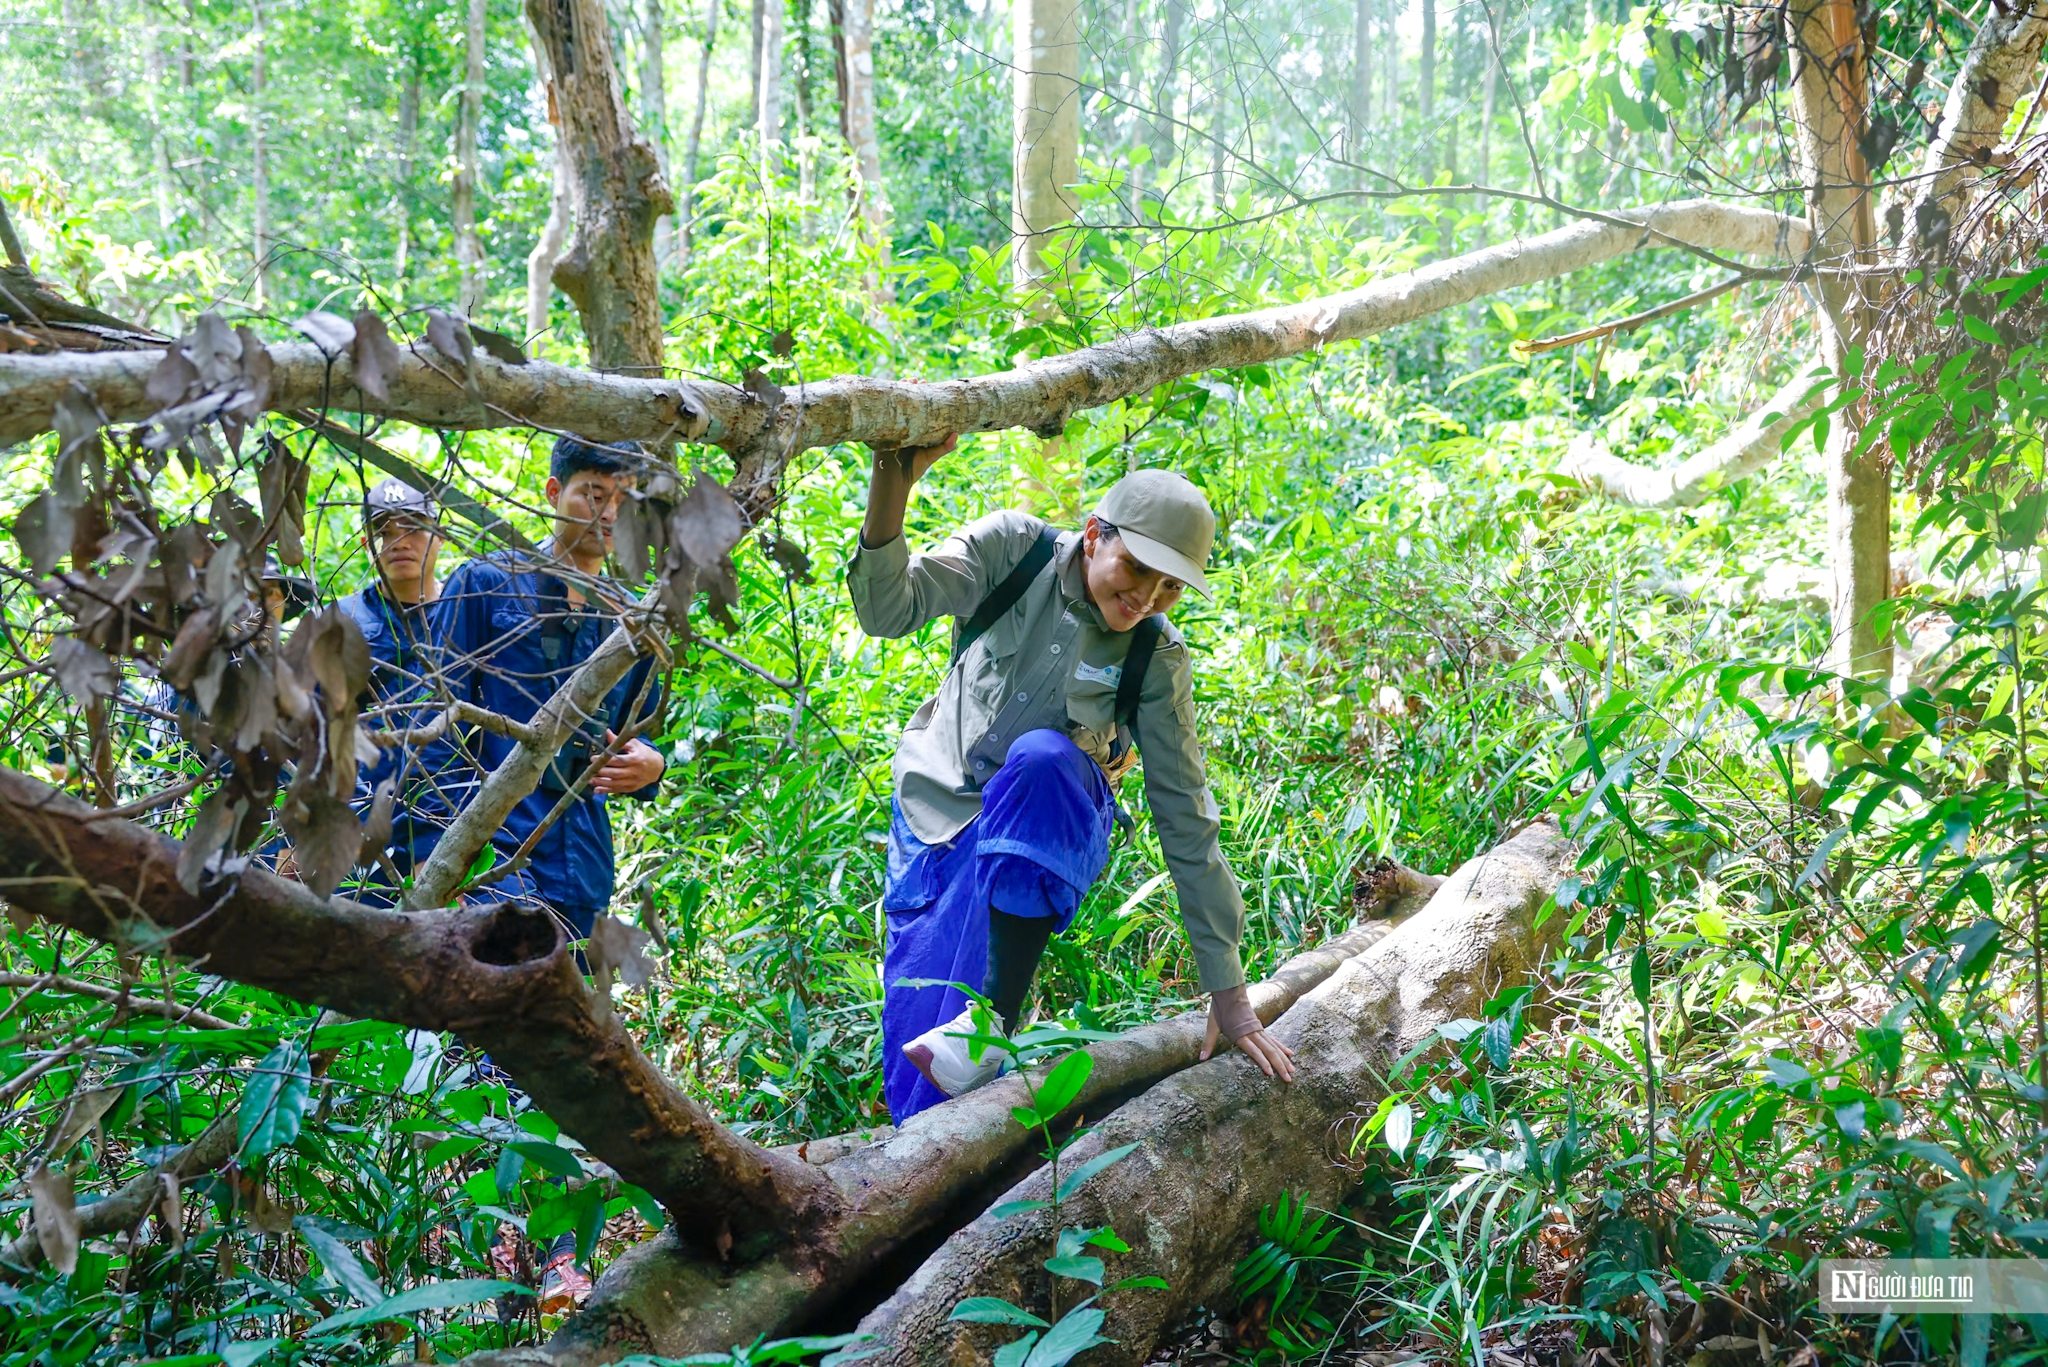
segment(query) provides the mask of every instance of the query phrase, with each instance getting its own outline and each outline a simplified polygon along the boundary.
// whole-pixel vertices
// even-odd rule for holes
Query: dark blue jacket
[[[374,581],[340,601],[339,607],[356,621],[368,646],[373,666],[366,694],[358,702],[367,707],[401,707],[376,719],[376,728],[424,727],[440,712],[430,671],[434,647],[430,609],[393,602]],[[357,805],[366,811],[378,784],[392,775],[399,779],[390,850],[395,866],[404,873],[426,858],[449,821],[467,797],[475,778],[458,763],[453,733],[419,747],[396,747],[382,750],[377,763],[362,770]]]
[[[537,568],[549,562],[528,554],[506,550],[462,565],[449,580],[433,609],[445,680],[454,697],[521,722],[527,721],[614,630],[613,619],[570,602],[562,581]],[[613,842],[605,795],[587,790],[540,839],[527,867],[539,895],[566,914],[599,912],[611,903],[615,878]],[[659,688],[650,683],[651,661],[642,658],[604,700],[595,724],[623,733],[634,720],[653,716],[660,706]],[[494,840],[501,859],[509,858],[555,806],[563,794],[544,783],[516,805]],[[511,739],[474,729],[463,736],[468,761],[484,773],[496,767],[516,746]],[[646,801],[658,793],[659,779],[629,796]],[[573,778],[583,764],[564,762]],[[570,915],[587,934],[582,916]],[[646,693],[636,714],[632,705]]]

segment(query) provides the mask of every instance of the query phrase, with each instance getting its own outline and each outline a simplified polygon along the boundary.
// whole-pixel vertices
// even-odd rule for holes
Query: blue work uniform
[[[379,730],[428,726],[441,710],[432,676],[434,646],[430,608],[396,602],[374,581],[340,601],[338,607],[355,621],[364,636],[372,662],[370,679],[360,703],[367,707],[394,708],[377,718]],[[474,785],[474,777],[457,764],[454,736],[447,734],[423,745],[381,748],[374,763],[361,770],[355,806],[366,816],[377,788],[386,778],[396,778],[397,790],[388,855],[399,874],[407,874],[430,853]],[[380,870],[372,872],[372,883],[385,882]]]
[[[614,619],[570,600],[543,546],[540,556],[505,550],[464,564],[450,579],[432,610],[445,680],[453,697],[520,722],[528,721],[615,628]],[[534,889],[581,939],[589,935],[597,915],[609,906],[615,886],[615,861],[607,795],[586,789],[536,842],[526,870]],[[651,661],[642,658],[611,691],[588,724],[598,747],[606,727],[621,734],[660,710],[659,686],[651,680]],[[561,800],[563,789],[559,780],[543,783],[518,803],[493,839],[501,861],[510,859]],[[513,739],[473,729],[461,738],[467,764],[482,774],[491,771],[515,749]],[[567,749],[555,769],[572,782],[585,765]],[[659,778],[627,796],[648,801],[658,793]]]
[[[981,990],[987,969],[990,907],[1012,916],[1052,918],[1054,933],[1064,932],[1106,864],[1117,807],[1102,769],[1063,733],[1041,728],[1022,735],[1009,747],[1006,760],[984,789],[982,810],[949,842],[928,846],[913,834],[899,804],[893,810],[883,905],[888,929],[883,972],[885,992],[882,1014],[884,1097],[897,1124],[947,1099],[902,1052],[904,1044],[961,1012],[968,1000],[961,986]]]

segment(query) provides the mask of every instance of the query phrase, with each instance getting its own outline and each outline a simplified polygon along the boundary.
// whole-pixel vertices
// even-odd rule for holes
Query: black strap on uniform
[[[1133,629],[1117,685],[1113,715],[1117,730],[1111,744],[1112,758],[1121,758],[1129,746],[1142,693],[1144,677],[1165,629],[1166,621],[1164,614],[1155,614],[1140,621]]]
[[[1120,725],[1129,726],[1134,724],[1142,692],[1144,677],[1166,626],[1164,614],[1155,614],[1140,621],[1133,630],[1117,686],[1113,716]]]
[[[1057,545],[1058,534],[1049,527],[1042,530],[1037,540],[1013,569],[980,603],[973,614],[958,630],[952,653],[952,662],[957,662],[976,640],[1013,608],[1031,584],[1051,561]]]

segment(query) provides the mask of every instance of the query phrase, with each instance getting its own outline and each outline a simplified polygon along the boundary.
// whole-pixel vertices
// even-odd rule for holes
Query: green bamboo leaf
[[[309,1058],[301,1043],[290,1041],[279,1044],[257,1064],[244,1092],[238,1111],[238,1153],[244,1159],[256,1157],[292,1143],[299,1133],[310,1092],[311,1075]]]

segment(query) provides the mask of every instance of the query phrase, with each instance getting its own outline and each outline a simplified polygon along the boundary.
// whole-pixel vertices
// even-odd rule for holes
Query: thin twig
[[[1709,288],[1624,318],[1567,334],[1513,344],[1511,350],[1524,356],[1539,354],[1575,345],[1582,342],[1630,332],[1646,324],[1712,300],[1749,282],[1753,277],[1744,274],[1726,279]]]
[[[137,1013],[160,1016],[179,1024],[190,1024],[209,1029],[240,1029],[238,1025],[193,1006],[183,1006],[168,1000],[135,995],[127,991],[62,975],[30,975],[0,972],[0,988],[26,989],[31,993],[39,991],[54,991],[92,998],[112,1004],[125,1004]]]

